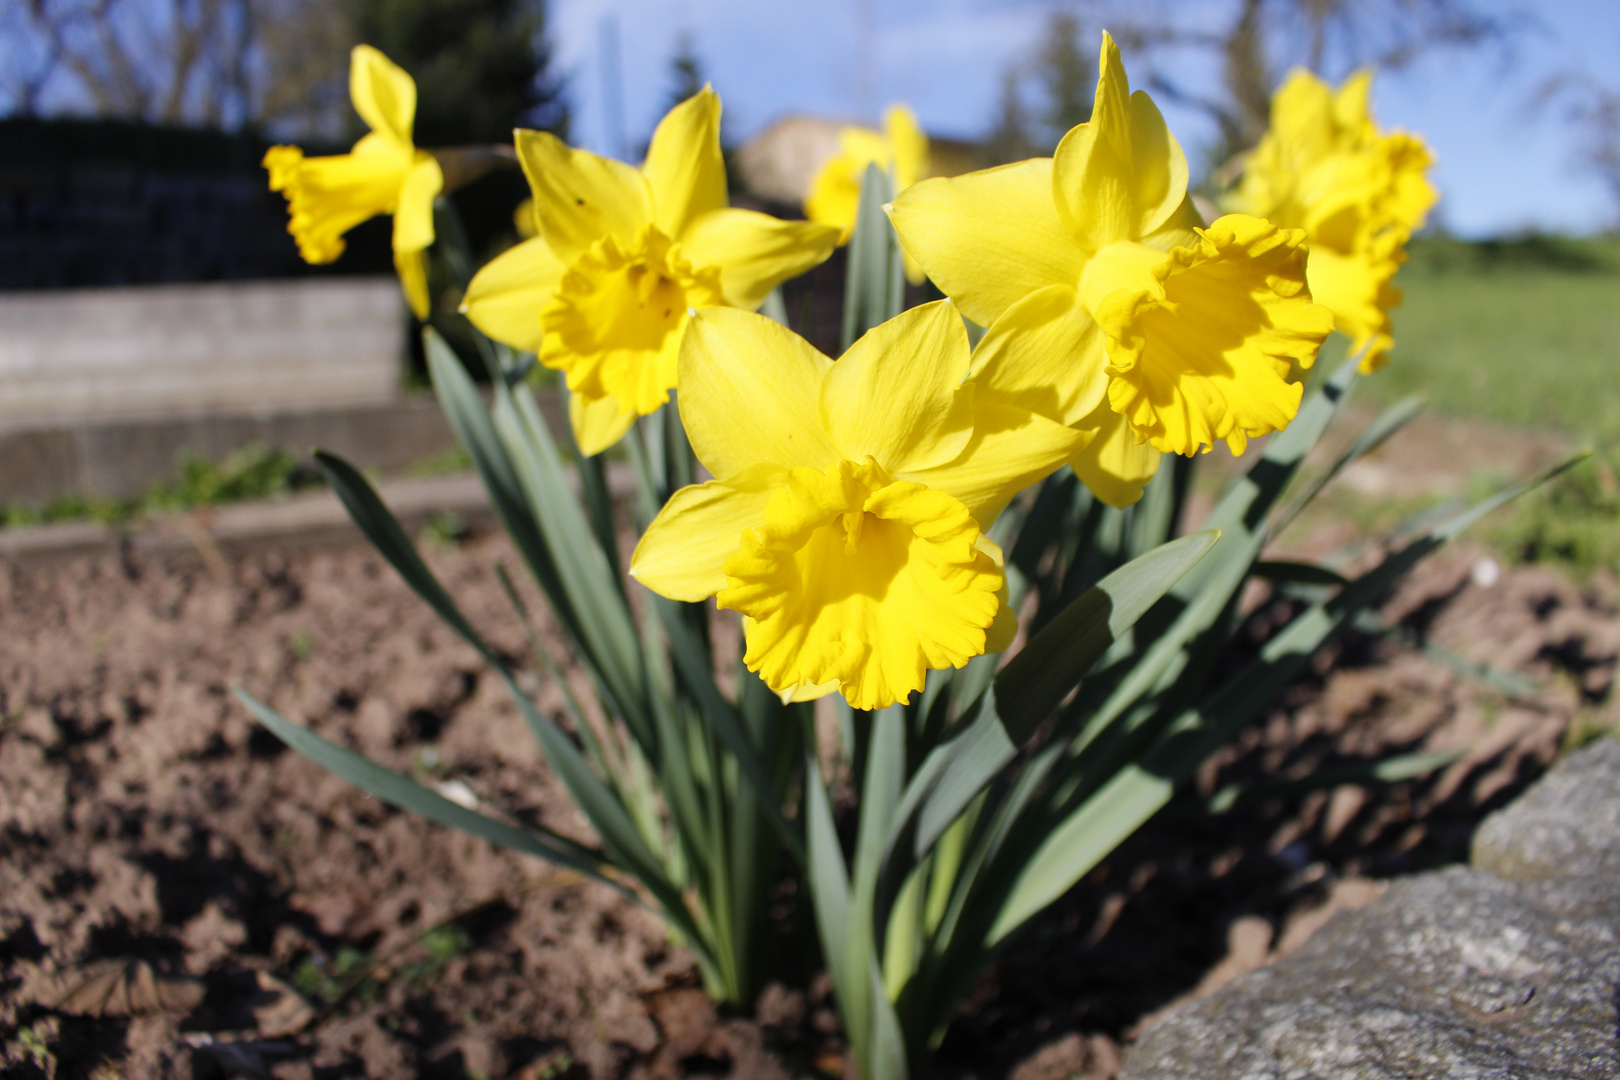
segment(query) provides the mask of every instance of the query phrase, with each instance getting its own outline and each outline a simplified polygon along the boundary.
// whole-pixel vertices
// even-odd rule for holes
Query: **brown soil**
[[[312,765],[257,728],[228,692],[237,683],[291,716],[394,767],[466,785],[484,801],[580,836],[585,832],[495,678],[371,553],[356,547],[198,568],[106,559],[0,567],[0,1071],[5,1076],[545,1077],[808,1076],[841,1072],[836,1027],[824,987],[771,989],[752,1018],[719,1018],[696,989],[695,969],[654,917],[606,889],[394,811]],[[1377,879],[1464,857],[1474,823],[1523,787],[1552,758],[1571,723],[1606,724],[1620,633],[1611,587],[1576,588],[1550,570],[1511,570],[1490,589],[1468,584],[1475,553],[1457,549],[1430,562],[1389,609],[1414,634],[1544,684],[1517,697],[1450,672],[1407,647],[1352,638],[1208,770],[1189,800],[1225,785],[1419,749],[1468,748],[1468,757],[1434,777],[1373,789],[1351,786],[1211,817],[1181,805],[1162,815],[1016,941],[949,1031],[937,1075],[1017,1078],[1112,1075],[1135,1029],[1156,1010],[1291,949],[1327,911],[1375,896]],[[491,537],[431,552],[430,560],[496,646],[520,656],[524,642],[490,568],[511,550]],[[362,955],[382,962],[350,995],[326,1005],[319,992],[342,985]],[[560,712],[554,690],[540,689],[541,706]]]

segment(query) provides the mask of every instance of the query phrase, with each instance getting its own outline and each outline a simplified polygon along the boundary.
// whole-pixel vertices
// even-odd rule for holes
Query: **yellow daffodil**
[[[1425,176],[1434,159],[1421,139],[1403,132],[1382,134],[1371,117],[1369,102],[1372,73],[1362,70],[1336,90],[1308,71],[1295,70],[1273,98],[1271,127],[1248,159],[1241,184],[1223,201],[1227,207],[1305,231],[1310,250],[1307,273],[1311,294],[1334,313],[1336,328],[1353,340],[1352,350],[1366,349],[1360,369],[1368,373],[1382,366],[1393,343],[1390,310],[1401,303],[1401,293],[1389,284],[1405,257],[1404,244],[1421,224],[1438,195]]]
[[[1121,507],[1137,500],[1164,452],[1191,454],[1220,440],[1239,453],[1248,439],[1286,426],[1297,410],[1303,389],[1288,379],[1294,363],[1308,367],[1333,323],[1330,312],[1312,302],[1305,281],[1304,234],[1246,215],[1227,215],[1205,229],[1187,193],[1188,170],[1184,154],[1146,93],[1131,93],[1118,48],[1104,33],[1093,117],[1066,134],[1052,159],[1036,159],[954,178],[924,180],[893,200],[890,215],[906,248],[966,316],[989,327],[1002,355],[984,361],[980,381],[1089,436],[1071,463],[1081,478],[1104,501]]]
[[[518,131],[515,147],[533,192],[533,219],[538,233],[488,263],[471,281],[462,308],[474,324],[491,337],[537,354],[541,363],[566,374],[572,424],[581,450],[595,455],[618,441],[638,417],[657,411],[677,384],[677,360],[691,309],[723,305],[756,310],[775,286],[826,259],[835,246],[836,229],[808,222],[786,222],[756,212],[729,207],[719,139],[721,104],[710,88],[672,109],[657,127],[641,169],[570,147],[546,132]]]
[[[681,412],[693,449],[716,480],[677,491],[644,534],[632,559],[631,575],[661,595],[690,602],[709,598],[745,616],[746,665],[786,699],[805,700],[837,690],[857,709],[884,708],[922,687],[927,669],[962,666],[973,656],[1010,645],[1017,621],[1004,602],[1002,554],[982,533],[1015,493],[1063,465],[1083,436],[976,385],[965,329],[953,307],[943,301],[915,308],[869,331],[835,364],[793,333],[763,316],[716,308],[694,315],[680,354]]]
[[[868,166],[874,163],[891,173],[895,192],[903,191],[927,175],[929,164],[929,143],[912,110],[904,104],[893,104],[886,112],[883,132],[852,126],[840,130],[840,152],[827,161],[815,177],[803,207],[809,220],[839,227],[839,245],[848,243],[855,226],[862,180]],[[907,253],[904,258],[905,272],[914,285],[924,280],[921,267]]]
[[[305,261],[313,264],[330,263],[343,253],[345,232],[381,213],[394,215],[393,252],[403,291],[417,319],[426,319],[428,308],[425,250],[434,242],[433,201],[445,184],[436,158],[412,144],[417,89],[411,77],[371,46],[359,45],[351,53],[350,90],[353,106],[371,130],[346,155],[306,158],[296,146],[272,146],[263,159],[272,190],[285,192],[290,208],[289,228]]]

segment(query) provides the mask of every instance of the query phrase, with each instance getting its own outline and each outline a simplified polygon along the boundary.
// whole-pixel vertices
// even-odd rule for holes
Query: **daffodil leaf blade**
[[[1304,610],[1263,646],[1259,656],[1231,678],[1214,695],[1176,715],[1146,754],[1125,766],[1058,819],[1037,830],[1042,839],[1036,851],[1022,864],[1001,902],[984,945],[991,946],[1067,890],[1138,827],[1168,802],[1176,786],[1290,684],[1325,642],[1382,599],[1419,562],[1482,517],[1586,458],[1583,450],[1477,504],[1396,551],[1329,597]]]
[[[439,334],[431,328],[425,328],[423,338],[430,377],[449,424],[482,478],[496,514],[550,601],[554,611],[572,638],[578,638],[578,622],[553,561],[527,504],[518,477],[476,387],[462,363]]]
[[[885,838],[873,895],[878,940],[883,940],[890,908],[906,878],[974,799],[1016,758],[1019,749],[1105,652],[1216,544],[1218,536],[1211,530],[1168,543],[1113,572],[1071,604],[1010,661],[981,700],[972,721],[931,751],[916,771],[891,813],[892,823]]]
[[[1334,461],[1331,465],[1312,481],[1305,489],[1277,518],[1270,530],[1272,535],[1280,534],[1317,495],[1347,467],[1373,451],[1422,413],[1428,407],[1425,396],[1413,394],[1406,397],[1385,409]]]
[[[531,395],[521,391],[497,395],[494,411],[494,426],[515,467],[527,504],[557,568],[561,588],[579,622],[579,658],[597,673],[616,710],[650,749],[658,745],[650,730],[645,706],[646,686],[638,636],[625,596],[568,482],[555,442]]]
[[[874,163],[869,165],[863,175],[855,226],[848,248],[845,299],[842,330],[842,350],[846,350],[868,330],[898,315],[903,305],[905,278],[898,238],[883,208],[894,196],[892,179],[886,171]]]
[[[442,620],[464,638],[491,666],[501,667],[501,661],[482,639],[428,567],[396,518],[362,474],[345,460],[326,451],[316,451],[314,458],[357,527],[411,588],[429,605]]]
[[[1215,547],[1220,534],[1212,529],[1162,545],[1110,574],[1056,616],[1008,662],[996,679],[996,709],[1014,742],[1021,745],[1113,644]]]
[[[488,841],[497,846],[544,859],[602,881],[620,890],[622,886],[603,875],[603,855],[541,826],[523,828],[495,819],[451,800],[404,775],[387,768],[353,750],[343,747],[288,719],[240,688],[233,688],[237,698],[265,728],[303,756],[372,795],[399,808]]]

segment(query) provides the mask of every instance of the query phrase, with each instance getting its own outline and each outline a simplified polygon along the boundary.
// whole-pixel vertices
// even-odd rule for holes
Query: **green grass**
[[[1436,411],[1522,426],[1554,427],[1582,438],[1606,441],[1620,435],[1620,239],[1577,240],[1529,236],[1521,240],[1471,243],[1444,238],[1422,239],[1412,244],[1411,259],[1395,281],[1405,292],[1405,304],[1394,313],[1396,346],[1389,365],[1357,392],[1375,400],[1391,400],[1415,391],[1425,392]]]

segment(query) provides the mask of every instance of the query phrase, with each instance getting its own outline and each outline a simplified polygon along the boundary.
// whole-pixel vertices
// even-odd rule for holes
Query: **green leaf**
[[[997,710],[1013,742],[1021,745],[1056,708],[1098,659],[1195,565],[1214,547],[1221,534],[1211,529],[1164,545],[1117,570],[1065,609],[1008,662],[996,679]]]
[[[552,604],[553,610],[572,639],[578,641],[578,620],[561,585],[557,570],[525,501],[521,485],[477,389],[458,358],[438,333],[427,327],[423,335],[426,358],[433,385],[450,426],[473,461],[489,493],[492,504],[502,524]]]
[[[581,661],[598,674],[603,692],[651,754],[659,746],[648,722],[645,675],[636,628],[625,595],[569,486],[556,445],[531,396],[526,391],[498,397],[494,411],[495,428],[513,462],[527,502],[556,565],[562,591],[579,620]]]
[[[1426,398],[1421,395],[1410,395],[1384,410],[1328,468],[1310,484],[1274,524],[1271,531],[1273,535],[1280,534],[1321,491],[1349,465],[1374,450],[1423,412],[1427,405]]]
[[[848,872],[817,758],[812,745],[805,757],[805,795],[807,867],[814,914],[829,974],[840,1003],[858,1000],[861,992],[855,985],[848,952],[843,946],[851,919],[851,899]],[[865,971],[858,965],[853,971]]]
[[[1347,579],[1332,569],[1315,564],[1288,560],[1262,560],[1255,563],[1252,570],[1253,576],[1273,582],[1338,587],[1347,583]]]
[[[803,842],[782,811],[780,799],[765,765],[744,729],[740,716],[734,706],[724,698],[714,680],[712,661],[709,651],[682,617],[678,605],[654,594],[652,598],[668,639],[671,658],[682,683],[696,700],[700,712],[736,760],[741,773],[781,838],[798,861],[805,859]]]
[[[845,351],[867,330],[899,314],[903,307],[905,279],[898,238],[883,208],[894,196],[892,177],[875,163],[868,166],[862,180],[855,227],[847,251],[846,285],[841,348]]]
[[[1270,800],[1294,800],[1312,792],[1345,785],[1366,785],[1395,783],[1442,769],[1465,757],[1467,749],[1390,756],[1381,760],[1355,763],[1317,771],[1295,779],[1261,782],[1245,788],[1229,784],[1205,801],[1205,810],[1215,814],[1226,813],[1236,806]]]
[[[1006,665],[967,726],[930,752],[906,786],[883,844],[880,869],[874,890],[875,936],[880,942],[888,931],[889,909],[904,880],[975,797],[1015,758],[1018,750],[1116,639],[1125,634],[1158,599],[1216,544],[1217,534],[1206,532],[1168,543],[1120,568],[1069,606]]]
[[[1039,848],[1026,862],[1000,907],[985,944],[992,945],[1063,893],[1169,800],[1175,787],[1295,678],[1322,644],[1363,610],[1377,604],[1414,565],[1467,527],[1512,498],[1549,479],[1588,456],[1584,450],[1524,482],[1512,486],[1431,531],[1428,535],[1389,555],[1334,596],[1303,611],[1263,646],[1259,658],[1227,682],[1213,697],[1179,715],[1150,754],[1116,772],[1072,812],[1045,833]]]
[[[233,686],[234,695],[251,711],[256,719],[290,747],[326,769],[392,805],[508,849],[539,857],[578,871],[623,891],[623,885],[604,875],[605,864],[601,854],[542,827],[521,828],[487,816],[452,801],[406,777],[290,721],[243,690]]]
[[[358,526],[413,589],[501,675],[526,722],[573,799],[595,829],[613,863],[637,878],[659,902],[668,918],[687,938],[701,962],[713,964],[707,945],[687,911],[682,897],[652,854],[621,803],[589,767],[575,744],[547,717],[540,713],[518,686],[499,656],[484,643],[422,560],[398,522],[358,471],[334,455],[321,453],[316,456]]]

